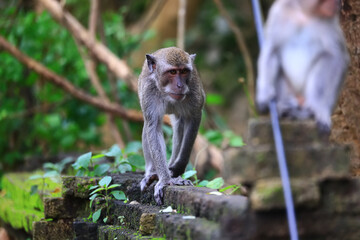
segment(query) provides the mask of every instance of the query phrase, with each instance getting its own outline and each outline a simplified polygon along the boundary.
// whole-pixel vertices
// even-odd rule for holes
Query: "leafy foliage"
[[[231,147],[240,147],[245,145],[242,138],[231,131],[229,130],[227,130],[223,132],[216,130],[209,130],[205,132],[204,135],[206,137],[209,142],[219,147],[224,146],[222,145],[227,145]]]
[[[124,173],[127,171],[145,170],[145,161],[141,153],[142,147],[141,142],[133,141],[128,144],[124,150],[120,149],[117,144],[113,145],[110,149],[101,153],[95,155],[91,152],[86,153],[78,157],[74,164],[72,165],[76,172],[76,176],[102,176],[109,171],[116,172]],[[104,158],[113,158],[114,160],[112,164],[103,162]]]
[[[105,124],[106,116],[91,106],[86,105],[70,97],[57,87],[45,82],[35,73],[30,71],[9,54],[3,51],[0,55],[1,66],[0,71],[0,97],[1,101],[0,118],[0,133],[2,137],[0,141],[0,154],[4,157],[0,160],[5,166],[10,167],[27,156],[33,156],[37,155],[48,156],[65,151],[77,151],[83,149],[89,149],[90,145],[96,146],[101,144],[99,128]],[[72,37],[63,27],[56,23],[46,11],[39,14],[18,6],[22,6],[15,1],[6,6],[0,8],[0,34],[4,36],[13,44],[19,47],[21,51],[43,64],[56,73],[70,80],[76,86],[91,93],[95,93],[89,82],[81,57]],[[138,47],[141,39],[146,39],[152,36],[150,32],[137,36],[126,33],[121,13],[107,13],[103,18],[105,37],[111,49],[121,57],[128,54]],[[117,81],[117,89],[118,96],[124,103],[125,107],[138,108],[138,101],[136,95],[129,90],[123,81]],[[107,79],[106,68],[99,65],[98,72],[100,79]],[[111,90],[109,81],[102,81],[104,88],[109,94]],[[136,131],[141,127],[132,123],[131,128]]]
[[[114,198],[118,200],[126,200],[126,197],[124,192],[119,190],[115,190],[115,188],[122,186],[119,184],[110,184],[112,180],[113,179],[109,176],[105,176],[99,181],[98,185],[97,185],[90,187],[90,190],[94,190],[90,193],[90,209],[95,199],[98,199],[103,198],[105,201],[105,205],[102,206],[96,211],[92,214],[92,220],[93,222],[97,222],[101,215],[102,210],[105,209],[106,213],[106,215],[103,219],[104,224],[105,223],[109,220],[110,200]]]

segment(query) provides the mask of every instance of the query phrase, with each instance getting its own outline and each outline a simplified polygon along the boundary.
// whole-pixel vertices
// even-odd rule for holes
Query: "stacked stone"
[[[330,143],[326,136],[319,134],[314,121],[281,121],[281,128],[291,183],[300,239],[360,239],[360,181],[350,177],[349,170],[349,148]],[[246,147],[228,149],[225,153],[224,178],[230,183],[242,183],[250,186],[251,191],[249,195],[250,209],[247,219],[253,227],[249,234],[249,239],[289,239],[283,192],[276,155],[270,119],[261,118],[249,120],[249,133]]]

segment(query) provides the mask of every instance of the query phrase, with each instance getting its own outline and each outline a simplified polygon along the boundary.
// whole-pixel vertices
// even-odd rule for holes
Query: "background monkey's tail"
[[[294,208],[288,171],[286,161],[283,142],[279,123],[278,114],[276,106],[276,101],[272,100],[269,104],[269,108],[275,144],[277,156],[283,188],[284,195],[286,206],[289,229],[291,240],[298,240],[298,236],[296,218]],[[252,0],[253,10],[254,15],[255,23],[260,49],[262,48],[264,40],[263,25],[263,21],[261,8],[258,0]]]

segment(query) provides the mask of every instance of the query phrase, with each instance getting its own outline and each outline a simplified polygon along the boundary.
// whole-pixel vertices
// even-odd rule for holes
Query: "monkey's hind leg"
[[[145,175],[143,179],[141,180],[140,185],[141,191],[144,191],[147,187],[151,185],[151,183],[158,179],[158,175],[157,175],[155,167],[153,163],[153,160],[150,153],[148,142],[145,136],[144,130],[142,139],[143,149],[145,161]]]
[[[178,175],[174,176],[173,172],[171,170],[171,166],[174,166],[179,156],[184,137],[184,128],[185,122],[183,118],[179,117],[179,118],[174,115],[170,115],[171,121],[173,128],[173,135],[172,152],[171,157],[169,161],[169,169],[172,177],[178,177]]]

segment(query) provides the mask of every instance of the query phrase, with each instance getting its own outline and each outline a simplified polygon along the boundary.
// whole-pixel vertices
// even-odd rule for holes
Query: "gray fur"
[[[141,190],[143,190],[152,183],[155,179],[159,180],[155,187],[155,191],[154,196],[157,203],[162,205],[163,193],[163,187],[167,185],[191,185],[190,181],[181,179],[180,175],[184,172],[186,166],[196,137],[201,119],[201,112],[204,104],[205,94],[197,71],[193,62],[195,55],[191,55],[178,48],[172,47],[159,50],[150,55],[152,60],[155,60],[156,67],[154,68],[148,64],[149,56],[145,61],[139,79],[139,93],[140,103],[144,117],[144,123],[142,139],[144,155],[146,163],[145,177],[141,182]],[[188,83],[183,90],[185,97],[180,100],[174,100],[169,95],[167,87],[162,85],[160,80],[165,72],[174,67],[180,67],[183,66],[190,70]],[[164,114],[170,114],[173,127],[173,151],[169,163],[169,168],[166,162],[166,152],[165,143],[162,130],[162,121]]]
[[[343,81],[349,60],[342,31],[340,29],[338,16],[325,18],[308,14],[316,4],[315,0],[308,1],[288,0],[277,0],[270,9],[269,16],[267,20],[264,45],[261,51],[258,63],[257,95],[256,100],[260,111],[265,110],[271,100],[275,99],[280,114],[300,119],[314,117],[323,130],[330,131],[331,123],[331,114]],[[295,97],[302,96],[305,101],[302,107]]]

